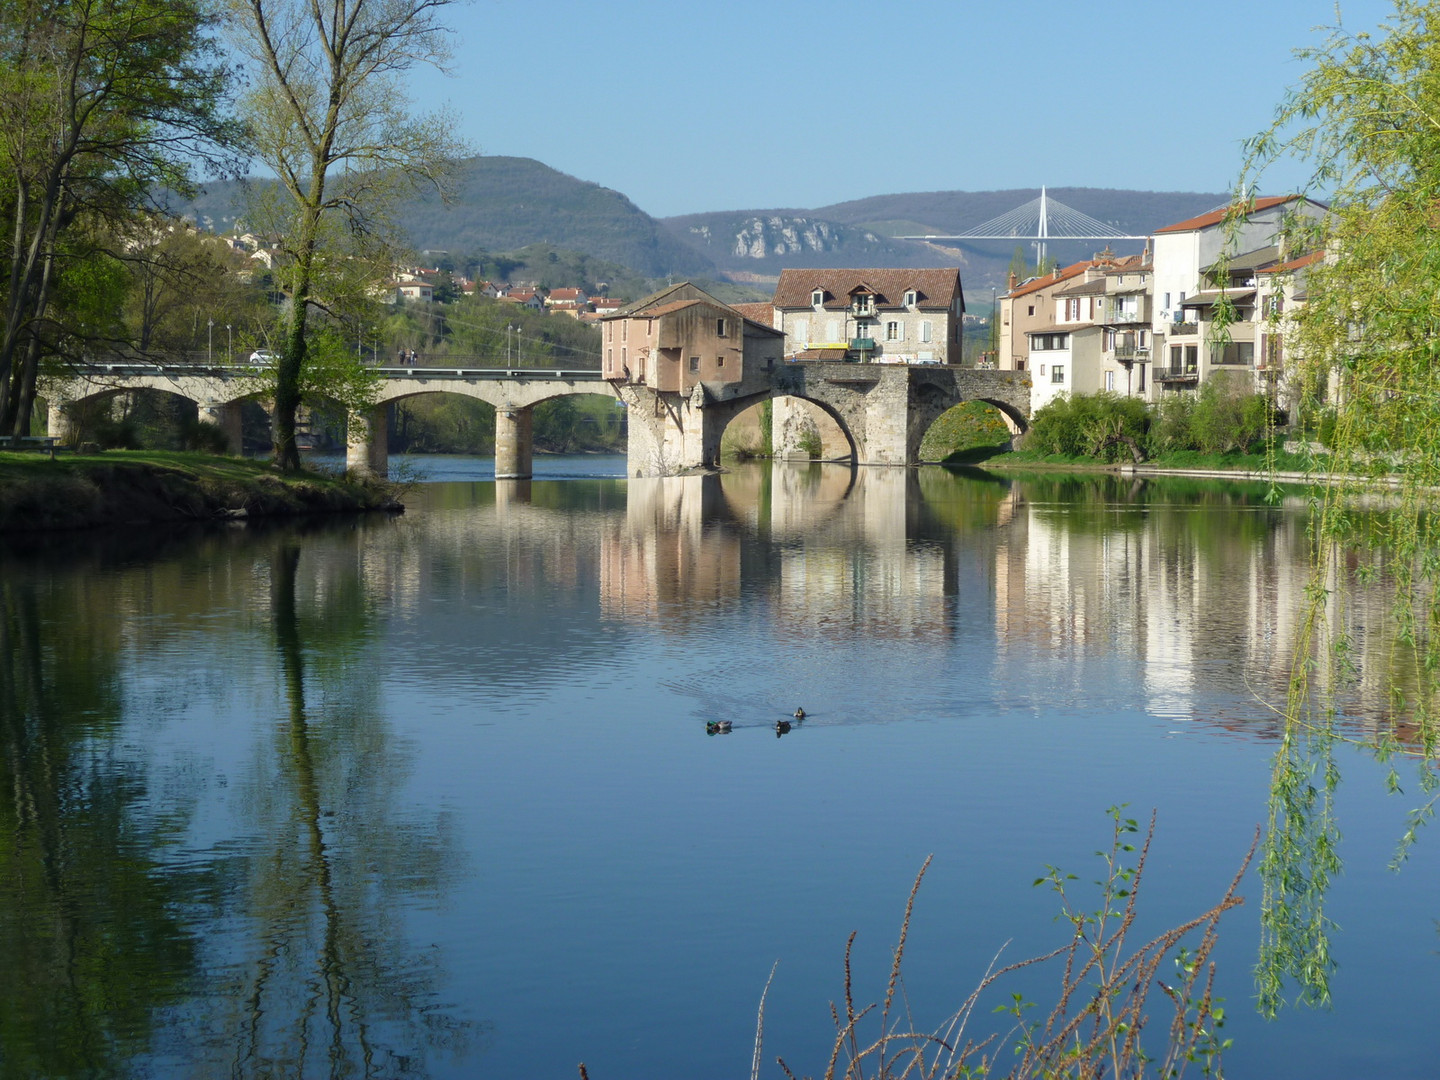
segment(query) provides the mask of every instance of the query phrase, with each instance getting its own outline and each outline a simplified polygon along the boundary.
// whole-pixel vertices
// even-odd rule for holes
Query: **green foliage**
[[[1110,437],[1120,434],[1142,442],[1151,423],[1148,412],[1142,400],[1103,392],[1095,395],[1061,395],[1036,413],[1026,440],[1027,448],[1044,453],[1091,457],[1101,461],[1113,461],[1130,458],[1128,448]]]
[[[1247,451],[1274,427],[1273,411],[1267,399],[1245,386],[1245,377],[1233,372],[1214,371],[1203,383],[1188,416],[1189,440],[1193,447],[1207,453],[1225,453],[1229,451]]]
[[[926,433],[920,448],[921,460],[929,461],[966,459],[972,460],[1008,446],[1011,438],[1010,430],[995,407],[982,402],[965,402],[949,410],[940,416]]]
[[[596,368],[600,362],[601,337],[599,329],[563,315],[538,312],[513,303],[471,296],[449,305],[411,303],[398,306],[384,323],[383,334],[392,346],[419,351],[422,363],[429,361],[474,363],[484,366]]]
[[[1440,478],[1440,249],[1436,194],[1440,189],[1440,8],[1431,3],[1396,0],[1394,14],[1375,35],[1331,28],[1321,45],[1299,52],[1308,69],[1277,110],[1273,124],[1251,142],[1240,189],[1248,193],[1265,167],[1283,155],[1310,161],[1313,186],[1327,193],[1330,211],[1319,220],[1290,222],[1286,235],[1292,251],[1325,253],[1305,270],[1305,303],[1292,313],[1289,376],[1301,401],[1333,401],[1333,410],[1318,418],[1321,440],[1331,450],[1344,482],[1317,489],[1312,498],[1314,562],[1284,713],[1284,739],[1274,761],[1263,871],[1262,950],[1258,974],[1261,1008],[1273,1012],[1282,1001],[1286,979],[1294,979],[1302,1001],[1326,1002],[1332,965],[1325,902],[1327,884],[1340,868],[1332,796],[1338,778],[1331,745],[1342,736],[1335,725],[1359,670],[1391,684],[1404,672],[1389,707],[1391,725],[1380,726],[1372,747],[1383,758],[1397,751],[1402,730],[1423,797],[1408,816],[1401,853],[1435,809],[1439,737],[1434,709],[1440,674],[1440,536],[1432,503]],[[1356,584],[1382,582],[1391,596],[1391,624],[1361,636],[1350,616]],[[1395,496],[1376,506],[1366,481],[1383,473],[1399,482]],[[1356,510],[1362,494],[1371,506]]]
[[[41,355],[63,354],[77,343],[108,339],[113,328],[98,324],[92,301],[103,295],[85,288],[86,278],[112,280],[114,268],[103,264],[104,237],[119,224],[137,217],[158,183],[186,189],[191,166],[213,159],[215,144],[235,139],[236,130],[223,116],[229,72],[213,35],[215,9],[197,0],[98,0],[81,5],[7,4],[0,12],[0,110],[6,119],[0,134],[0,211],[8,221],[7,271],[0,285],[0,428],[20,434],[29,430]]]

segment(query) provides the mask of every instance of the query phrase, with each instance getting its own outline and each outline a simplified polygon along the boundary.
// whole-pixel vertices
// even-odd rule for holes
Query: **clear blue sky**
[[[418,104],[447,102],[460,117],[459,134],[481,153],[527,157],[622,192],[656,217],[710,210],[813,206],[891,192],[1073,186],[1224,192],[1235,181],[1242,139],[1263,127],[1282,94],[1303,72],[1292,51],[1323,40],[1315,28],[1336,23],[1333,0],[1222,0],[1185,4],[1116,0],[1087,6],[1060,0],[1023,3],[757,0],[605,2],[475,0],[449,9],[456,51],[450,76],[417,72],[410,85]],[[1372,29],[1393,10],[1388,0],[1351,0],[1340,9],[1347,28]],[[1300,168],[1272,173],[1263,191],[1273,193],[1299,183]]]

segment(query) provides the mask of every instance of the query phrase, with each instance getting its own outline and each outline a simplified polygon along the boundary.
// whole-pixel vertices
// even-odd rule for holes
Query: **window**
[[[622,322],[622,341],[628,340],[628,320]]]
[[[798,348],[805,348],[808,344],[808,335],[809,331],[807,319],[796,319],[793,325],[793,338]]]
[[[902,340],[902,324],[897,321],[888,321],[885,325],[885,340],[893,342]]]
[[[613,349],[607,349],[606,354],[606,368],[613,371]]]
[[[1116,332],[1112,329],[1107,329],[1104,333],[1104,342],[1103,347],[1104,351],[1114,351],[1116,344]]]
[[[838,320],[828,320],[826,324],[826,340],[829,342],[839,342],[841,333],[840,324]]]
[[[695,373],[699,371],[699,366],[700,360],[698,356],[691,356],[689,359],[689,368],[690,372]]]
[[[903,305],[908,308],[912,308],[916,305],[917,297],[915,290],[907,290],[904,294],[903,301]]]
[[[1043,362],[1039,366],[1039,374],[1043,377],[1046,372],[1046,366]]]
[[[1115,392],[1115,373],[1112,369],[1105,372],[1105,390],[1108,392]]]
[[[717,368],[723,368],[725,363],[725,358],[723,355],[717,357]]]
[[[1080,310],[1081,302],[1079,298],[1072,298],[1065,301],[1065,321],[1078,321],[1080,318]]]
[[[1189,373],[1196,371],[1198,364],[1198,345],[1188,345],[1184,346],[1185,352],[1185,364],[1186,372]]]
[[[932,321],[921,321],[919,330],[920,334],[920,341],[923,343],[928,343],[932,341]]]
[[[1033,304],[1028,306],[1028,315],[1033,317],[1035,314],[1035,307]]]
[[[1062,384],[1064,381],[1064,372],[1065,370],[1064,365],[1051,365],[1051,380],[1052,384]]]
[[[1138,378],[1137,387],[1137,392],[1142,393],[1145,391],[1145,382],[1146,368],[1144,364],[1137,365]]]
[[[1168,311],[1171,307],[1171,294],[1167,291],[1164,295],[1163,308]]]
[[[1032,349],[1037,351],[1060,350],[1068,348],[1068,334],[1031,334]]]
[[[721,338],[726,337],[726,321],[723,317],[716,320],[716,336]]]
[[[818,308],[823,306],[824,298],[824,290],[817,289],[812,291],[811,296],[811,305]]]

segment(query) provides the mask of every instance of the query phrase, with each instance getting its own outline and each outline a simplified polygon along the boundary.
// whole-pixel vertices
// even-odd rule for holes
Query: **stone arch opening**
[[[940,413],[922,432],[916,458],[921,462],[973,462],[1009,449],[1014,433],[1014,422],[996,403],[976,399],[959,403]]]
[[[186,395],[159,388],[106,388],[69,400],[49,399],[45,401],[49,432],[68,445],[92,444],[105,449],[208,449],[223,453],[228,447],[215,425],[205,423],[198,402]]]
[[[850,433],[832,410],[822,403],[793,395],[774,395],[752,405],[736,414],[727,424],[721,438],[722,457],[733,459],[768,457],[778,460],[807,461],[854,461],[855,445]]]
[[[426,389],[388,397],[387,444],[390,453],[490,454],[495,453],[497,408],[506,408],[472,394],[446,388]],[[536,398],[520,408],[530,410],[530,438],[536,450],[554,453],[625,452],[628,433],[627,412],[614,397],[592,392],[562,392]]]

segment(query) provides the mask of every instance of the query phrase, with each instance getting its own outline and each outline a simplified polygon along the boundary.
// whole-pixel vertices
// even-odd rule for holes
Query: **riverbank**
[[[109,451],[92,455],[66,455],[52,459],[30,452],[0,452],[0,532],[38,531],[183,521],[200,521],[402,509],[391,485],[308,472],[291,475],[277,473],[265,462],[203,454],[153,451]]]

